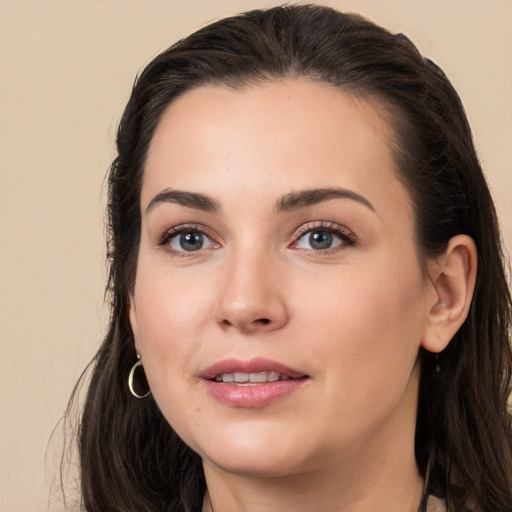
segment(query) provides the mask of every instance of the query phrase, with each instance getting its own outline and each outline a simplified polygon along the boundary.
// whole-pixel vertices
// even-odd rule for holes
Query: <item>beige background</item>
[[[208,21],[253,7],[274,5],[279,2],[235,0],[200,0],[48,1],[0,0],[0,505],[0,512],[46,511],[50,485],[58,475],[59,429],[44,461],[50,435],[63,413],[74,382],[102,339],[107,312],[102,303],[104,276],[103,177],[112,157],[115,128],[137,70],[168,45]],[[393,30],[405,32],[423,51],[446,70],[466,105],[482,161],[498,204],[508,248],[512,247],[512,179],[510,148],[512,141],[512,0],[462,0],[324,1],[343,10],[356,10]],[[52,504],[50,510],[62,510],[62,505]]]

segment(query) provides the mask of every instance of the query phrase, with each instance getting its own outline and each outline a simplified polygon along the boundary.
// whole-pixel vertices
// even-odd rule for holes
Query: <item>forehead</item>
[[[227,184],[230,191],[279,191],[285,193],[295,189],[340,186],[371,197],[385,209],[394,208],[399,195],[408,203],[408,194],[397,177],[393,148],[395,141],[394,132],[381,115],[378,103],[357,98],[331,86],[303,79],[261,83],[235,90],[226,86],[202,86],[185,93],[167,108],[156,130],[149,148],[142,191],[142,205],[147,204],[153,195],[166,188],[189,189],[215,195],[225,195]]]

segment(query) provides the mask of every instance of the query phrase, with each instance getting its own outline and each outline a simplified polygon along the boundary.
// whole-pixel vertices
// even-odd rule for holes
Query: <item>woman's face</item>
[[[331,87],[305,81],[291,80],[234,90],[218,86],[201,87],[183,95],[169,107],[157,128],[149,150],[141,194],[142,216],[141,239],[130,319],[153,396],[166,419],[190,447],[199,453],[206,465],[246,474],[283,475],[321,468],[356,458],[373,457],[384,446],[399,453],[413,448],[418,376],[417,353],[428,325],[427,315],[435,299],[432,287],[421,270],[415,245],[412,199],[397,177],[392,152],[393,134],[370,105]]]

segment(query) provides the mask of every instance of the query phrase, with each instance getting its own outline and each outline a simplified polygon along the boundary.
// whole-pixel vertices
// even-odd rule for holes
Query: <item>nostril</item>
[[[255,320],[255,323],[259,323],[265,325],[271,323],[271,320],[267,318],[262,318]]]

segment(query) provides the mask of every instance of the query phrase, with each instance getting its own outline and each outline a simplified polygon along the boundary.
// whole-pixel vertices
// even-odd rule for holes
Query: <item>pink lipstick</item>
[[[232,359],[226,359],[212,365],[202,371],[200,375],[209,394],[222,404],[233,407],[250,408],[262,407],[285,395],[296,391],[306,382],[309,376],[301,371],[293,369],[278,362],[263,358],[257,358],[247,361]]]

